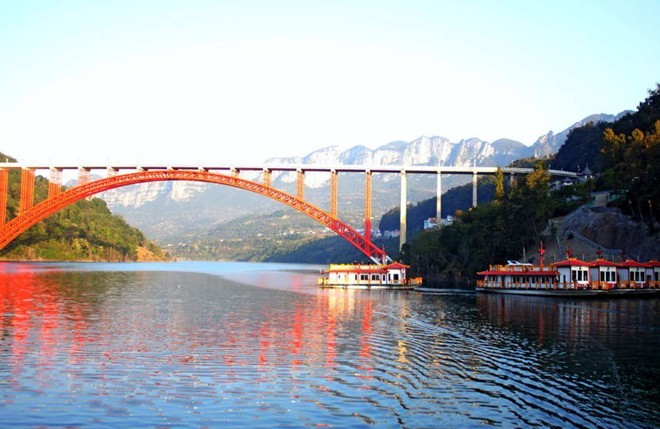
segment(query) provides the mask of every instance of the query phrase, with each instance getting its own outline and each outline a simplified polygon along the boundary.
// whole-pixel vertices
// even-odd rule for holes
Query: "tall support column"
[[[407,228],[407,181],[406,174],[405,170],[401,170],[401,185],[400,208],[400,241],[399,248],[401,249],[406,242]]]
[[[301,199],[302,200],[304,196],[304,170],[298,168],[297,173],[297,178],[296,183],[297,187],[296,194],[297,198]]]
[[[371,241],[371,229],[372,207],[372,173],[370,170],[366,170],[365,173],[365,238],[369,241]]]
[[[21,178],[21,190],[19,206],[19,214],[21,214],[33,207],[34,201],[34,189],[35,175],[33,170],[27,168],[23,168]]]
[[[6,223],[6,210],[8,198],[8,184],[9,172],[5,169],[0,169],[0,227]]]
[[[437,174],[437,178],[436,201],[436,225],[441,225],[442,205],[441,201],[442,189],[442,172],[438,170]]]
[[[78,167],[78,181],[77,185],[81,185],[85,184],[89,182],[89,176],[90,170],[86,168],[82,167]]]
[[[62,189],[62,169],[53,167],[50,167],[50,178],[48,188],[48,198],[53,197],[61,193]]]
[[[511,188],[512,190],[515,186],[516,181],[514,173],[511,173],[509,179],[510,190]]]
[[[269,187],[271,186],[271,179],[272,181],[271,174],[271,170],[264,167],[262,176],[263,178],[263,185]]]
[[[477,172],[473,171],[472,183],[473,187],[472,198],[472,207],[477,207],[477,187],[478,179]]]
[[[330,179],[330,213],[333,218],[337,218],[338,213],[337,209],[338,203],[338,172],[332,168]]]

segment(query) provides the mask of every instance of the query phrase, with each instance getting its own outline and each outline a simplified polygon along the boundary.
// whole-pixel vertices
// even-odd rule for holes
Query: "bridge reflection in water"
[[[658,300],[569,300],[497,295],[428,295],[383,291],[323,290],[316,288],[316,271],[292,271],[292,267],[252,269],[248,263],[233,271],[236,264],[188,263],[166,264],[33,264],[1,263],[0,280],[0,426],[9,422],[25,427],[43,424],[95,427],[229,426],[261,427],[330,425],[340,427],[476,427],[484,425],[510,427],[657,427],[660,309]],[[231,279],[246,279],[246,284],[213,274],[231,273]]]

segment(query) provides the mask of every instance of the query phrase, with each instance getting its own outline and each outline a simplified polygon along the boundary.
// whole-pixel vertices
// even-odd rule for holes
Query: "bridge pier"
[[[34,170],[27,168],[23,168],[21,176],[21,189],[19,205],[19,214],[22,214],[34,206],[34,189],[35,177]]]
[[[472,207],[477,207],[477,187],[478,179],[477,172],[473,170],[472,185],[473,188],[472,193]]]
[[[0,226],[3,226],[6,222],[6,213],[8,198],[9,170],[4,169],[0,169]]]
[[[439,227],[441,221],[442,207],[441,199],[442,191],[442,172],[438,170],[437,174],[437,178],[436,201],[436,223]]]
[[[271,185],[272,178],[271,175],[271,170],[267,168],[264,168],[262,171],[262,181],[264,185],[265,186],[270,187]]]
[[[406,242],[407,228],[407,179],[405,170],[401,170],[400,176],[401,180],[400,210],[400,229],[399,246],[400,250]]]
[[[297,189],[296,193],[296,197],[300,199],[303,199],[304,193],[304,174],[305,174],[303,169],[298,169],[297,171],[296,188]]]
[[[338,212],[337,208],[338,200],[338,174],[337,170],[333,169],[330,172],[331,176],[330,177],[330,213],[333,218],[337,218]]]
[[[77,185],[83,185],[89,182],[89,180],[90,170],[84,167],[79,167],[78,170],[78,181]]]
[[[371,242],[371,229],[372,207],[372,172],[369,170],[365,170],[365,220],[365,231],[364,235],[367,240]]]
[[[61,193],[62,189],[62,171],[64,170],[58,168],[52,167],[50,170],[50,178],[48,188],[48,198],[53,197]]]

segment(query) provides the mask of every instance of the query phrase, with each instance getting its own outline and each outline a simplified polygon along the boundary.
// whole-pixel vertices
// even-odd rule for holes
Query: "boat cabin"
[[[407,270],[409,266],[399,263],[392,263],[387,265],[359,264],[331,264],[328,270],[324,270],[324,276],[319,279],[319,285],[325,287],[352,287],[373,288],[386,287],[409,286],[419,286],[422,280],[418,278],[412,279],[407,279]]]
[[[483,271],[476,273],[483,278],[477,281],[478,288],[489,289],[553,289],[558,272],[550,267],[517,262],[518,261],[508,261],[508,265],[491,265],[487,271]]]
[[[573,257],[568,259],[551,264],[558,272],[558,283],[564,287],[562,288],[577,289],[585,289],[590,287],[590,275],[589,270],[591,264]]]
[[[642,263],[632,260],[627,260],[618,264],[617,270],[619,281],[619,287],[624,288],[630,288],[634,289],[646,287],[647,286],[646,279],[646,272],[648,264]]]
[[[660,288],[660,260],[653,260],[646,263],[646,277],[648,286],[654,288]]]
[[[597,289],[606,289],[604,290],[615,288],[618,286],[618,277],[617,272],[620,264],[600,258],[591,262],[590,270],[591,284],[592,288]]]

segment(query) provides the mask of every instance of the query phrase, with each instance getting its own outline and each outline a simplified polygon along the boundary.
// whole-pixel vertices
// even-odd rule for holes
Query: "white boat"
[[[319,287],[330,288],[378,289],[414,289],[422,284],[422,277],[407,278],[407,270],[409,266],[396,262],[385,265],[369,264],[331,264],[329,268],[321,273],[323,274],[318,280]]]

